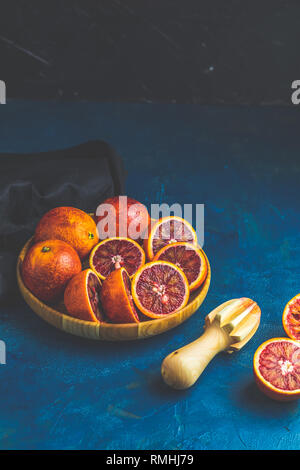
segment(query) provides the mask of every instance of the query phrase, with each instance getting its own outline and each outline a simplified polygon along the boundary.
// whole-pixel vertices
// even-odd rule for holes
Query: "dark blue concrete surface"
[[[148,204],[154,202],[205,203],[205,249],[212,265],[212,283],[206,300],[198,312],[184,324],[158,337],[132,343],[97,343],[70,336],[54,329],[33,314],[17,294],[13,307],[0,307],[0,337],[7,344],[7,365],[0,365],[0,448],[11,449],[294,449],[300,448],[300,417],[298,403],[279,404],[270,400],[257,391],[252,374],[252,357],[259,344],[269,338],[284,335],[280,317],[286,302],[299,291],[299,153],[299,112],[293,108],[209,108],[184,105],[49,104],[42,103],[11,102],[0,108],[0,151],[38,151],[72,145],[89,139],[102,138],[112,143],[124,158],[128,172],[127,193]],[[242,351],[235,355],[220,355],[209,366],[195,386],[186,392],[176,392],[167,388],[160,379],[160,364],[165,355],[201,334],[204,317],[211,309],[225,300],[240,296],[253,297],[262,308],[262,321],[258,333]]]

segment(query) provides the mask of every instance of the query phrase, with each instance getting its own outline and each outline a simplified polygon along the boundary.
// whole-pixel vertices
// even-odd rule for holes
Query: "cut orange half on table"
[[[154,257],[154,261],[159,260],[170,262],[181,268],[186,276],[189,283],[190,291],[193,291],[199,287],[204,281],[207,275],[207,261],[204,252],[196,246],[187,242],[178,242],[173,244],[167,245],[160,250]]]
[[[165,246],[169,244],[183,241],[195,244],[197,243],[197,236],[195,231],[189,222],[177,216],[169,216],[158,220],[151,228],[148,239],[144,239],[144,249],[149,260],[153,260],[154,256]]]
[[[109,321],[113,323],[139,323],[139,318],[132,299],[131,292],[131,282],[128,274],[124,268],[120,268],[110,273],[108,277],[104,280],[101,292],[101,301],[104,312]]]
[[[300,294],[298,294],[289,301],[286,306],[284,310],[282,320],[284,329],[287,335],[291,338],[296,340],[300,340]]]
[[[188,281],[183,271],[177,266],[165,261],[155,261],[142,266],[132,279],[132,293],[133,299],[138,309],[145,315],[152,318],[162,318],[163,316],[171,314],[185,307],[189,298],[189,288]]]
[[[112,237],[104,240],[97,245],[92,251],[90,255],[89,261],[91,269],[93,269],[101,279],[105,279],[111,272],[122,267],[125,268],[131,278],[136,272],[145,262],[145,254],[142,247],[134,240],[123,237]]]
[[[255,379],[260,389],[267,395],[275,400],[284,401],[288,401],[300,398],[300,342],[287,338],[273,338],[263,343],[257,350],[255,354],[253,363]]]
[[[98,322],[103,320],[103,318],[100,306],[100,298],[101,284],[99,279],[91,269],[86,269],[73,277],[69,282],[64,293],[64,303],[67,310],[70,315],[76,318],[87,321]]]

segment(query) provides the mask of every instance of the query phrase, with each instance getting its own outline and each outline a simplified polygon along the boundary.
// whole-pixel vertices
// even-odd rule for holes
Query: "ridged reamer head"
[[[230,344],[228,348],[228,352],[241,349],[252,337],[258,328],[260,321],[261,311],[257,303],[250,299],[245,297],[237,299],[233,299],[223,303],[207,315],[205,322],[205,326],[206,328],[214,323],[219,325],[222,330],[227,333],[230,339]]]

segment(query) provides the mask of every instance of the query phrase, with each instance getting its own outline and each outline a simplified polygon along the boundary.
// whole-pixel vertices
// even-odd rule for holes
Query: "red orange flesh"
[[[286,306],[284,310],[282,320],[284,329],[287,335],[291,338],[296,340],[300,340],[300,294],[298,294],[289,301]]]
[[[165,261],[153,261],[140,268],[133,278],[132,283],[132,293],[133,299],[138,309],[145,315],[151,318],[160,318],[164,316],[175,312],[185,307],[189,298],[189,288],[188,281],[183,271],[177,266]]]
[[[201,249],[190,243],[186,242],[179,242],[167,245],[160,250],[154,257],[154,261],[161,260],[170,262],[181,268],[185,274],[189,283],[190,291],[193,291],[200,287],[206,278],[207,274],[207,263],[205,255]]]
[[[195,244],[197,243],[197,236],[195,231],[189,222],[177,216],[170,216],[159,219],[157,222],[153,224],[148,237],[144,241],[144,247],[148,260],[153,260],[154,256],[165,246],[169,244],[183,241]]]
[[[97,245],[90,254],[90,266],[97,274],[101,279],[105,279],[111,272],[122,267],[125,268],[130,277],[134,275],[137,270],[145,263],[145,254],[142,247],[135,241],[124,237],[112,237],[104,240]]]
[[[273,338],[263,343],[257,350],[254,356],[253,365],[255,378],[259,387],[265,394],[274,399],[280,401],[288,401],[300,398],[300,342],[287,338]]]

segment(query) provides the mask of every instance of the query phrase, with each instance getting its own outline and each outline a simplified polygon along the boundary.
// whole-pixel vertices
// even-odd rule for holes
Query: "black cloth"
[[[124,189],[125,173],[122,160],[106,142],[100,141],[92,141],[70,148],[32,154],[0,154],[0,301],[7,299],[8,295],[16,286],[15,270],[17,255],[26,241],[32,236],[38,220],[50,209],[60,206],[72,206],[88,212],[94,212],[99,204],[109,197],[116,195],[123,194]]]

